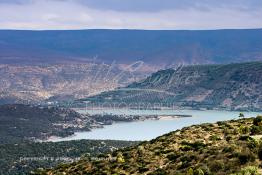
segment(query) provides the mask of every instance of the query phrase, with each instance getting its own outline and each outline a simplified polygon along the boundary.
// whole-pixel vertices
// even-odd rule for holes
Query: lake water
[[[192,117],[178,118],[173,119],[169,120],[150,120],[134,122],[128,122],[118,123],[111,125],[104,126],[104,128],[98,129],[94,129],[90,132],[77,132],[72,136],[64,138],[53,138],[47,141],[52,141],[56,142],[59,141],[78,140],[83,139],[120,140],[128,140],[132,141],[145,140],[149,140],[155,138],[159,136],[178,129],[195,124],[208,123],[213,123],[219,121],[234,119],[238,119],[239,112],[225,111],[216,111],[210,110],[206,111],[196,110],[130,110],[122,109],[120,110],[99,109],[95,110],[80,111],[78,112],[84,113],[88,112],[90,114],[101,114],[105,113],[122,115],[126,114],[131,115],[173,115],[177,114],[186,115],[192,115]],[[254,112],[244,112],[245,117],[254,117],[262,113]]]

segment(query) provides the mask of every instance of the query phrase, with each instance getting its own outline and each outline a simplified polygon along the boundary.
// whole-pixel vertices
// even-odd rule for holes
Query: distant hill
[[[69,64],[37,65],[12,65],[0,64],[0,104],[11,104],[15,103],[32,104],[37,104],[46,102],[67,101],[83,98],[100,93],[101,92],[111,90],[120,86],[125,86],[138,79],[145,78],[148,73],[142,70],[138,70],[135,72],[131,72],[123,67],[116,65],[96,64],[92,63],[88,64],[73,63]]]
[[[129,174],[165,175],[248,175],[246,174],[258,175],[262,173],[261,165],[262,155],[262,146],[261,141],[262,125],[261,127],[262,116],[253,119],[248,119],[234,120],[209,124],[196,125],[177,130],[159,137],[150,141],[144,142],[136,146],[118,150],[110,154],[106,154],[99,156],[100,160],[94,160],[86,158],[71,164],[64,164],[52,169],[33,174],[52,175],[57,175],[61,174],[72,175],[84,174],[101,175],[118,174],[129,175]]]
[[[31,64],[35,62],[59,62],[67,60],[81,60],[87,61],[97,56],[97,60],[101,62],[111,63],[115,60],[118,63],[128,63],[140,60],[149,64],[160,65],[168,65],[172,63],[182,62],[189,63],[225,63],[262,60],[262,29],[244,29],[242,30],[224,30],[190,31],[167,31],[159,30],[155,31],[139,30],[79,30],[57,31],[33,31],[11,30],[0,30],[0,63],[27,63]]]
[[[220,109],[243,110],[262,110],[262,62],[251,62],[249,63],[218,65],[208,65],[182,66],[175,69],[170,69],[158,71],[142,81],[131,84],[125,88],[119,88],[113,91],[105,92],[98,95],[77,101],[76,103],[86,102],[88,101],[96,105],[108,105],[120,107],[138,107],[142,108],[166,106],[167,107],[183,107],[196,109],[203,108],[211,109],[216,108]]]

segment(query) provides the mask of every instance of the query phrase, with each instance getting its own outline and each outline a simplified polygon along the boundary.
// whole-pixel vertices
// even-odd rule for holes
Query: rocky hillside
[[[148,142],[144,142],[136,146],[115,151],[113,153],[99,156],[100,159],[92,159],[88,157],[74,163],[61,165],[53,169],[33,173],[37,174],[53,175],[58,174],[71,175],[88,174],[99,175],[103,174],[107,175],[116,174],[137,174],[160,175],[196,175],[248,175],[258,175],[262,173],[261,165],[262,159],[262,116],[252,119],[253,118],[220,122],[213,124],[202,124],[184,128],[159,137]]]
[[[27,65],[23,64],[19,65],[0,64],[0,104],[21,103],[25,104],[61,101],[67,101],[86,97],[105,91],[111,90],[117,87],[126,85],[139,79],[144,78],[144,75],[148,75],[147,71],[139,70],[132,72],[126,66],[91,63],[82,63],[82,64],[74,62],[75,63],[55,64]]]
[[[90,130],[91,126],[90,125],[95,122],[87,116],[84,116],[74,111],[69,109],[49,108],[36,107],[32,106],[24,105],[2,105],[0,108],[0,134],[1,132],[0,144],[7,143],[15,143],[27,140],[45,139],[51,136],[68,136],[72,134],[76,131],[86,130]]]
[[[105,92],[99,95],[78,101],[79,102],[88,101],[98,105],[105,105],[120,104],[121,107],[127,105],[130,107],[139,107],[141,108],[166,106],[173,107],[182,107],[198,109],[201,108],[213,109],[211,108],[238,110],[261,110],[262,106],[262,62],[252,62],[248,63],[219,65],[205,65],[185,66],[181,66],[174,69],[162,70],[153,74],[144,80],[136,83],[133,83],[125,88],[119,88],[110,92]]]

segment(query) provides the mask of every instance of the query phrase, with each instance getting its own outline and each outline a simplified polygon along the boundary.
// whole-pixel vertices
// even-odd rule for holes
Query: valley
[[[121,30],[101,29],[79,30],[0,30],[0,174],[7,175],[74,175],[84,174],[127,175],[131,174],[162,175],[227,175],[258,175],[262,173],[262,119],[261,115],[262,105],[262,29],[191,30]]]
[[[182,157],[179,163],[182,167],[177,167],[170,162],[162,167],[168,167],[172,165],[172,169],[155,167],[154,156],[146,159],[152,162],[148,164],[126,163],[123,171],[121,163],[116,165],[121,167],[115,169],[105,164],[109,169],[96,169],[93,161],[98,163],[104,159],[109,160],[102,155],[107,154],[114,155],[119,150],[132,149],[127,147],[139,144],[142,140],[142,145],[148,143],[164,134],[190,127],[203,126],[209,123],[231,120],[233,126],[237,131],[239,116],[246,117],[255,117],[261,114],[261,76],[262,65],[260,61],[243,63],[219,65],[183,65],[173,68],[158,71],[145,78],[150,71],[141,70],[137,72],[128,71],[119,65],[113,68],[105,64],[88,63],[83,64],[31,65],[1,65],[2,83],[1,103],[6,105],[0,105],[0,130],[1,134],[0,145],[1,149],[0,162],[2,169],[9,174],[29,173],[38,174],[49,174],[61,172],[72,174],[70,166],[73,161],[77,168],[73,168],[78,175],[83,170],[78,165],[78,161],[83,162],[90,167],[88,171],[98,175],[102,171],[108,174],[120,172],[124,174],[131,174],[135,172],[139,174],[158,172],[158,171],[169,174],[176,170],[184,173],[188,171],[198,171],[198,164],[192,163],[188,170],[189,162],[184,167]],[[242,119],[246,128],[250,126],[250,119]],[[231,172],[235,172],[234,166],[239,162],[234,157]],[[189,147],[193,138],[185,135],[184,140],[188,139]],[[165,154],[159,153],[162,162],[166,162]],[[207,165],[210,171],[214,171],[212,165]],[[220,141],[223,146],[232,144]],[[207,151],[216,149],[209,146]],[[4,103],[25,103],[23,104],[6,104]],[[255,162],[249,164],[258,167]],[[216,124],[214,133],[218,130]],[[51,170],[44,170],[47,168],[55,168]],[[160,152],[166,151],[161,147]],[[132,165],[134,169],[127,168]],[[224,173],[229,170],[223,169]],[[201,171],[205,171],[202,166]]]

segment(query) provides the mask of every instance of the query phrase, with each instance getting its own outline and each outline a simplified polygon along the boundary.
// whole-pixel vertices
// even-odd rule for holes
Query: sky
[[[169,30],[188,29],[186,30],[217,29],[262,28],[262,0],[0,0],[0,29],[22,29],[35,30],[86,29],[139,29],[160,30],[162,29]]]

